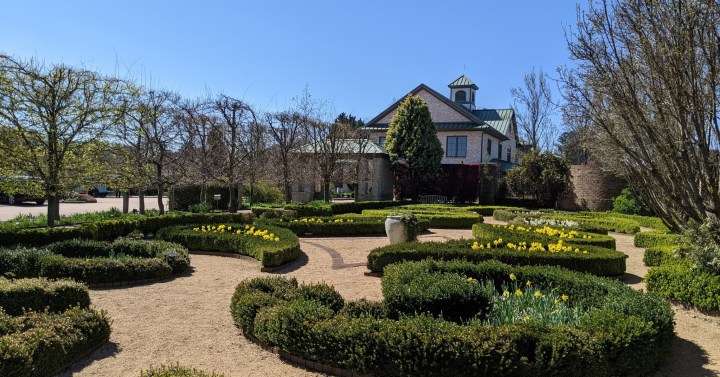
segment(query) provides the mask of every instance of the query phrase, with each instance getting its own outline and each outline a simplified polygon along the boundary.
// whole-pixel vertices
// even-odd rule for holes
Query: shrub
[[[404,205],[410,203],[406,201],[363,201],[359,202],[351,202],[331,203],[330,206],[333,215],[352,213],[360,214],[363,210],[370,209],[384,209]]]
[[[430,224],[430,228],[471,228],[473,224],[480,223],[483,221],[483,217],[476,213],[463,211],[446,211],[442,212],[426,210],[416,210],[401,209],[397,210],[363,210],[362,215],[364,216],[384,218],[389,215],[401,212],[408,212],[416,215],[419,220],[428,220]],[[345,216],[339,216],[345,218]]]
[[[297,259],[300,255],[299,238],[288,229],[278,227],[262,226],[263,230],[252,227],[252,234],[245,234],[251,227],[245,224],[220,224],[216,225],[191,225],[177,226],[165,228],[157,232],[156,238],[178,243],[192,250],[224,252],[250,256],[260,261],[262,267],[269,267],[278,266]],[[263,239],[263,236],[252,235],[257,232],[267,231],[266,235],[272,234],[277,237],[277,241]],[[242,234],[235,234],[238,230]]]
[[[176,364],[177,365],[161,365],[158,367],[151,368],[146,371],[141,371],[139,377],[223,377],[225,375],[214,372],[210,373],[193,368],[187,368]]]
[[[304,218],[289,220],[274,220],[264,219],[258,220],[257,224],[264,224],[272,226],[278,226],[287,228],[297,235],[334,236],[345,236],[368,235],[385,234],[385,218],[360,217],[347,219],[340,217],[327,217],[323,218]],[[419,232],[427,231],[429,227],[429,221],[426,220],[418,222],[417,227]]]
[[[640,223],[636,220],[619,217],[610,217],[597,213],[586,213],[582,214],[566,213],[548,213],[540,215],[541,218],[545,218],[576,221],[582,225],[580,226],[591,226],[609,231],[630,234],[634,234],[640,231]]]
[[[20,315],[27,311],[43,311],[47,309],[52,312],[61,312],[73,307],[89,308],[90,300],[87,287],[83,284],[68,280],[51,281],[44,279],[20,279],[10,280],[0,277],[0,309],[6,313],[15,316]]]
[[[720,275],[694,267],[688,259],[677,259],[671,262],[662,264],[649,270],[645,277],[648,291],[653,292],[667,299],[680,301],[694,306],[701,309],[720,311]]]
[[[681,235],[673,234],[667,234],[653,231],[651,232],[642,232],[635,234],[634,239],[634,245],[637,247],[649,247],[671,245],[679,245],[683,244],[687,242]]]
[[[0,375],[9,377],[32,376],[52,376],[60,369],[79,359],[109,340],[110,332],[110,321],[105,314],[86,309],[74,308],[61,313],[31,312],[14,318],[0,312],[0,322],[5,325],[0,334]]]
[[[296,214],[296,216],[303,217],[328,216],[331,216],[333,213],[331,206],[326,204],[326,205],[319,206],[304,204],[293,203],[287,204],[283,207],[286,210],[294,211]]]
[[[687,258],[697,267],[715,274],[720,274],[720,237],[717,226],[707,218],[702,224],[691,226],[684,232],[684,235],[689,242],[688,246],[682,250],[683,256]]]
[[[646,266],[658,266],[670,262],[676,258],[675,252],[676,246],[660,245],[662,246],[654,246],[646,248],[644,254],[643,261]]]
[[[548,265],[559,266],[582,272],[586,272],[601,276],[615,276],[624,274],[626,255],[622,253],[611,249],[588,246],[578,246],[579,253],[571,252],[565,252],[533,251],[510,248],[504,242],[497,245],[491,244],[491,248],[473,249],[474,242],[465,240],[460,240],[440,243],[433,242],[421,243],[407,243],[380,247],[372,250],[368,256],[367,268],[374,272],[382,272],[390,264],[407,261],[418,261],[427,259],[442,260],[465,260],[477,262],[493,259],[514,265]],[[588,251],[584,255],[581,251]]]
[[[187,270],[190,264],[187,250],[180,245],[161,241],[143,241],[120,239],[113,243],[87,240],[70,240],[50,245],[44,250],[20,248],[16,249],[0,249],[0,273],[11,273],[19,277],[70,278],[92,284],[126,282],[167,277]]]
[[[629,188],[624,188],[618,196],[613,199],[613,212],[625,214],[636,215],[640,215],[645,212],[639,200],[635,196]]]
[[[494,211],[498,210],[509,211],[522,211],[526,209],[518,207],[501,206],[489,205],[484,205],[482,206],[475,206],[459,207],[464,210],[472,212],[476,212],[483,216],[494,216]]]
[[[338,314],[319,301],[298,299],[294,280],[281,285],[276,278],[259,278],[239,284],[233,297],[231,308],[234,321],[246,335],[257,338],[283,351],[322,363],[376,376],[420,375],[499,376],[560,375],[567,376],[588,375],[595,376],[640,375],[648,373],[668,354],[673,337],[672,309],[657,296],[634,291],[618,282],[551,267],[513,267],[493,261],[476,264],[464,261],[446,262],[423,261],[392,266],[383,279],[393,279],[394,292],[413,291],[421,295],[425,292],[412,284],[426,285],[421,275],[449,275],[459,284],[458,275],[465,280],[492,281],[497,289],[510,282],[511,273],[520,281],[529,281],[543,291],[561,292],[568,297],[567,305],[581,314],[575,326],[556,326],[534,320],[503,326],[489,326],[475,320],[459,324],[426,314],[401,316],[397,319],[386,317],[376,304],[366,302],[346,304]],[[470,291],[452,289],[462,297]]]
[[[284,198],[283,192],[277,187],[267,182],[258,182],[252,186],[252,193],[250,186],[246,186],[244,190],[244,196],[253,203],[279,203],[283,202]]]
[[[211,212],[212,208],[209,204],[205,203],[200,203],[196,204],[193,204],[188,207],[188,211],[192,213],[207,213]]]
[[[518,213],[511,211],[513,210],[501,209],[495,209],[492,215],[495,220],[502,221],[510,221],[520,216]]]
[[[501,238],[507,242],[519,243],[520,242],[528,242],[554,243],[559,240],[576,245],[588,245],[602,247],[611,249],[615,249],[615,239],[609,236],[593,233],[579,232],[575,230],[567,230],[563,228],[556,228],[547,226],[539,227],[507,225],[508,226],[483,224],[475,224],[473,227],[473,237],[481,241],[486,242]]]

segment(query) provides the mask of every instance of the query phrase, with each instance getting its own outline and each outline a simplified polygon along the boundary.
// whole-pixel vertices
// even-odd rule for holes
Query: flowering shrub
[[[349,223],[353,223],[354,221],[353,219],[349,219],[337,218],[323,220],[322,218],[314,218],[310,217],[312,218],[304,218],[291,220],[288,222],[295,223],[315,223],[313,222],[320,223],[320,224],[325,222],[340,223],[346,222]],[[282,222],[282,220],[279,221]]]
[[[571,253],[571,252],[584,254],[588,254],[588,250],[582,250],[577,247],[563,244],[563,240],[558,240],[558,242],[554,244],[552,243],[545,245],[539,242],[529,242],[522,241],[518,243],[503,243],[502,237],[486,243],[480,243],[476,241],[470,246],[472,250],[499,248],[506,248],[512,250],[535,252],[565,253]]]
[[[535,227],[520,225],[499,225],[475,224],[473,227],[473,235],[479,242],[479,244],[486,244],[495,240],[500,239],[506,240],[502,247],[506,244],[515,245],[509,247],[522,249],[521,243],[526,243],[529,250],[532,243],[541,243],[546,250],[559,251],[573,251],[577,248],[588,246],[598,246],[613,249],[615,249],[615,239],[610,236],[606,235],[583,232],[564,228],[554,228],[549,226]],[[538,250],[533,249],[533,251],[543,251],[539,247]],[[548,246],[552,244],[556,246]]]
[[[232,226],[221,224],[216,226],[212,225],[202,226],[193,228],[193,231],[200,232],[227,233],[245,236],[252,236],[261,238],[264,240],[277,242],[281,240],[274,233],[270,233],[267,229],[264,230],[256,229],[255,226],[245,225],[244,228],[234,230]]]

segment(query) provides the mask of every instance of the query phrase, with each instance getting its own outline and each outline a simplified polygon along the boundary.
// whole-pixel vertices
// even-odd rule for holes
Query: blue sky
[[[109,74],[116,72],[150,84],[156,88],[175,90],[186,97],[203,96],[208,90],[241,98],[263,110],[283,110],[306,86],[314,98],[327,101],[334,113],[347,112],[369,120],[421,82],[447,95],[447,84],[464,72],[479,86],[477,106],[491,108],[511,105],[510,87],[522,85],[523,74],[539,66],[555,77],[554,69],[569,62],[564,30],[574,26],[576,19],[576,4],[570,1],[274,1],[124,1],[110,2],[88,1],[24,1],[7,2],[0,6],[3,16],[0,25],[0,51],[22,58],[36,57],[47,62],[80,65]]]

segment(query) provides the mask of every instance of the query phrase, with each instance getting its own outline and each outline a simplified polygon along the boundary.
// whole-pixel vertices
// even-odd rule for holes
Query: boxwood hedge
[[[156,233],[160,228],[176,225],[195,223],[219,223],[223,222],[242,223],[248,223],[252,221],[252,215],[245,213],[179,213],[174,212],[159,216],[152,216],[141,218],[133,218],[98,221],[79,225],[74,227],[48,228],[6,229],[0,230],[0,246],[13,246],[17,245],[30,246],[38,246],[60,241],[78,238],[100,240],[112,240],[118,237],[124,236],[134,231],[139,231],[143,233]]]
[[[688,259],[678,258],[650,269],[646,275],[645,280],[648,290],[668,299],[680,301],[694,306],[698,308],[707,310],[720,311],[720,275],[694,267]]]
[[[647,247],[644,253],[643,261],[646,266],[658,266],[662,264],[670,262],[677,259],[675,250],[676,251],[677,247],[668,245],[662,245],[658,246]]]
[[[385,234],[385,219],[377,217],[362,217],[346,219],[339,217],[315,217],[313,218],[287,219],[262,219],[255,222],[259,224],[284,227],[289,229],[297,235],[332,236],[343,236],[372,235]],[[428,220],[420,220],[418,224],[418,231],[423,232],[428,230],[430,223]]]
[[[110,321],[104,313],[76,307],[61,313],[43,312],[30,312],[16,317],[0,312],[0,375],[8,377],[52,376],[68,364],[77,360],[108,341],[111,332]]]
[[[258,278],[238,284],[232,299],[231,310],[234,321],[246,336],[274,346],[282,351],[325,364],[379,376],[423,375],[486,376],[532,376],[543,375],[566,376],[632,376],[648,373],[667,355],[673,338],[672,312],[669,305],[656,296],[635,291],[618,282],[551,267],[514,267],[494,261],[475,264],[465,261],[444,262],[424,261],[389,266],[385,279],[390,279],[397,274],[412,276],[443,274],[466,276],[481,281],[492,280],[496,285],[509,282],[510,272],[522,281],[529,280],[543,289],[557,290],[569,294],[571,305],[582,310],[583,314],[577,326],[552,326],[534,320],[498,327],[486,325],[479,321],[470,321],[460,325],[426,313],[400,316],[396,320],[374,305],[366,303],[347,303],[339,310],[328,305],[322,300],[329,292],[317,298],[298,297],[297,281],[277,278]],[[476,293],[456,291],[457,296],[473,297]],[[417,292],[422,290],[407,286],[404,291]]]
[[[108,242],[76,239],[51,244],[44,248],[28,248],[0,249],[0,273],[11,273],[18,277],[70,278],[91,284],[98,284],[122,282],[131,282],[140,280],[162,278],[183,272],[189,268],[189,254],[183,246],[169,242],[120,239],[112,243]]]
[[[90,299],[87,287],[83,284],[70,280],[51,280],[34,278],[9,280],[4,278],[0,278],[0,310],[10,315],[20,315],[27,311],[43,311],[47,309],[52,312],[61,312],[73,307],[88,308],[90,303]]]
[[[550,227],[539,227],[508,225],[509,226],[484,224],[475,224],[472,229],[473,237],[480,240],[491,241],[500,238],[509,242],[536,242],[547,243],[556,242],[561,239],[565,242],[577,245],[587,245],[615,249],[616,245],[615,239],[611,236],[585,232],[580,232],[570,229]],[[557,231],[561,233],[552,234]]]
[[[397,210],[363,210],[362,215],[375,218],[384,218],[389,215],[400,213],[412,213],[416,215],[419,220],[428,220],[430,228],[471,228],[473,224],[482,223],[484,219],[478,214],[473,212],[463,211],[440,211],[399,209]],[[358,218],[355,216],[341,215],[340,218]]]
[[[374,249],[369,253],[367,265],[368,269],[377,273],[382,272],[388,265],[405,261],[418,261],[430,258],[436,260],[465,260],[477,262],[493,259],[514,265],[548,265],[564,267],[575,271],[586,272],[601,276],[617,276],[624,273],[626,266],[626,255],[615,250],[591,246],[577,245],[578,249],[588,252],[586,254],[571,252],[531,252],[527,250],[509,249],[505,243],[489,249],[485,248],[476,250],[472,249],[473,241],[463,240],[444,242],[432,242],[420,243],[416,242],[385,246]]]
[[[669,234],[658,232],[653,231],[651,232],[641,232],[636,234],[634,238],[634,245],[637,247],[649,247],[667,245],[680,245],[687,242],[682,235],[676,234]]]
[[[280,227],[268,226],[258,223],[257,227],[275,235],[279,240],[265,240],[261,237],[241,235],[236,234],[235,231],[216,232],[210,231],[200,231],[201,225],[186,225],[163,228],[156,233],[156,238],[181,244],[191,250],[204,251],[215,251],[250,256],[258,260],[263,267],[272,267],[281,265],[297,259],[300,254],[299,238],[293,232],[288,229]],[[245,224],[231,224],[223,224],[205,225],[210,227],[222,225],[238,230],[245,231]]]

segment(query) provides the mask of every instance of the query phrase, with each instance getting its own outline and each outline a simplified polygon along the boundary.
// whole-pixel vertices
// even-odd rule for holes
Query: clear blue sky
[[[3,16],[0,25],[0,51],[21,58],[35,57],[47,62],[80,65],[109,74],[116,72],[151,82],[154,87],[174,90],[186,97],[202,96],[209,90],[240,98],[264,110],[284,109],[307,86],[314,98],[329,101],[335,114],[344,111],[369,120],[420,83],[424,83],[444,94],[448,94],[447,84],[464,72],[479,86],[477,106],[490,108],[506,107],[512,102],[510,87],[522,85],[523,74],[535,67],[541,67],[555,77],[554,68],[569,63],[564,30],[576,24],[576,4],[571,1],[254,1],[41,1],[25,0],[6,2],[0,6]]]

